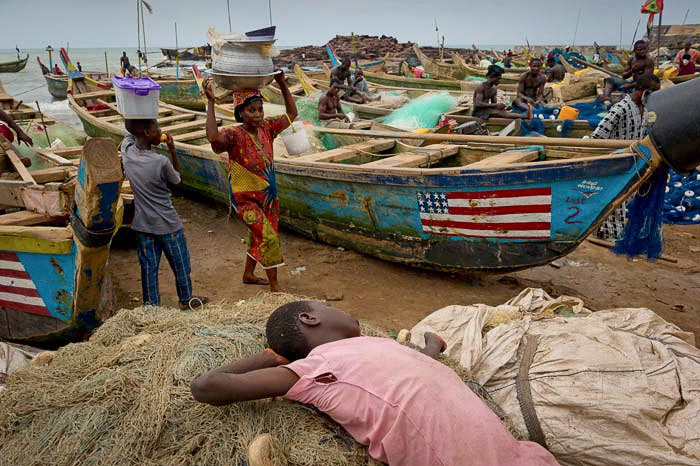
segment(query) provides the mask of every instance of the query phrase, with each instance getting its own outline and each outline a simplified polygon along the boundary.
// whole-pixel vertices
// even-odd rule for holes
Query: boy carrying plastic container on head
[[[164,252],[175,277],[180,309],[193,309],[200,308],[209,300],[205,297],[193,296],[190,274],[190,258],[182,223],[172,203],[168,184],[177,185],[181,182],[180,169],[172,137],[168,134],[161,134],[157,119],[125,119],[125,127],[129,133],[124,139],[121,146],[122,160],[125,173],[130,182],[134,194],[135,212],[131,230],[138,232],[138,254],[141,270],[143,304],[160,305],[158,271],[161,257]],[[172,161],[151,149],[152,145],[156,145],[162,142],[166,142]]]
[[[362,336],[358,321],[348,314],[319,302],[298,301],[281,306],[270,315],[265,328],[269,349],[206,373],[191,383],[191,389],[195,400],[215,405],[279,396],[314,406],[342,425],[355,440],[367,446],[370,456],[391,466],[554,466],[558,464],[554,457],[538,443],[516,440],[481,399],[467,387],[456,373],[435,359],[445,348],[444,340],[434,333],[425,333],[425,347],[420,352],[399,344],[391,339]]]

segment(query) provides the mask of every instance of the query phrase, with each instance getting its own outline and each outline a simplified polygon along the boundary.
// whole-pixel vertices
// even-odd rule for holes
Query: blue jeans
[[[160,235],[139,232],[137,249],[141,272],[143,304],[160,305],[160,299],[158,273],[161,256],[164,253],[175,276],[177,293],[180,302],[188,302],[192,295],[192,285],[190,275],[190,257],[183,228],[173,233]]]

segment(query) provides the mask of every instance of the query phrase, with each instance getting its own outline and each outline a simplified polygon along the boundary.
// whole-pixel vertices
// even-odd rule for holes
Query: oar
[[[51,148],[51,143],[50,138],[48,133],[48,129],[46,123],[45,123],[43,114],[40,108],[40,106],[38,101],[39,100],[35,101],[40,117],[47,141],[48,145],[47,147]]]
[[[574,56],[571,56],[570,59],[588,67],[598,70],[607,74],[613,77],[621,78],[621,76],[611,71],[597,65],[593,64]]]

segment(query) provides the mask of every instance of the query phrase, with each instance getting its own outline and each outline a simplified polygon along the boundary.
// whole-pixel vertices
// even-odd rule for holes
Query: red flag
[[[663,0],[646,0],[644,4],[642,5],[641,9],[641,13],[646,14],[655,14],[663,12]]]

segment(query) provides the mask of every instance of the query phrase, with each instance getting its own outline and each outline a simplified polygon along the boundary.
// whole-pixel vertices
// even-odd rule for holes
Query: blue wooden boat
[[[21,180],[0,180],[0,338],[42,345],[54,346],[82,339],[113,312],[114,296],[107,270],[111,237],[120,223],[123,209],[119,196],[123,175],[116,147],[112,140],[95,138],[86,142],[78,169],[70,165],[29,172],[20,168]],[[0,146],[0,162],[13,150]],[[52,183],[43,186],[41,181]]]
[[[627,148],[628,142],[564,139],[473,136],[320,129],[318,131],[351,138],[351,145],[294,158],[276,158],[276,173],[283,224],[314,239],[349,248],[395,262],[434,269],[504,272],[545,264],[572,251],[663,162],[662,155],[650,137]],[[183,185],[192,192],[226,204],[229,200],[225,160],[213,152],[205,137],[203,117],[188,117],[171,106],[162,106],[160,120],[189,119],[191,124],[173,128],[183,173]],[[78,96],[69,100],[90,136],[109,136],[118,141],[124,136],[123,121],[115,114],[91,114]],[[421,147],[406,145],[398,139],[428,143],[452,141],[463,144],[434,144]]]

